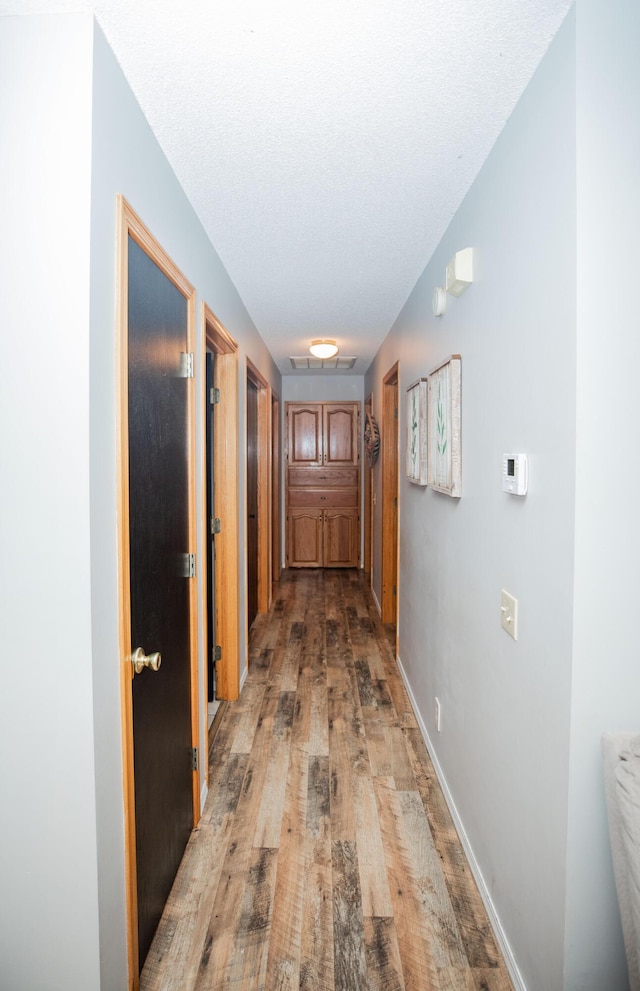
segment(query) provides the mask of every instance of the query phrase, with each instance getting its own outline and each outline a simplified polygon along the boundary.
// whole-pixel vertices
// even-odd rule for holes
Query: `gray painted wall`
[[[364,401],[364,376],[341,374],[332,375],[327,373],[318,374],[310,373],[309,374],[285,375],[282,379],[283,401]]]
[[[245,436],[244,398],[247,355],[279,394],[280,375],[151,132],[103,36],[88,16],[0,18],[0,63],[3,81],[0,120],[10,153],[2,157],[2,185],[13,195],[3,198],[3,325],[12,329],[11,350],[16,353],[16,329],[20,328],[19,371],[7,378],[2,391],[3,423],[12,425],[12,434],[3,433],[3,470],[16,484],[3,484],[0,496],[2,527],[2,603],[13,623],[2,623],[3,658],[11,662],[2,697],[2,772],[4,806],[15,812],[2,825],[3,882],[14,895],[1,906],[0,959],[12,991],[122,990],[126,981],[123,814],[118,645],[115,439],[115,267],[116,193],[122,193],[198,291],[198,311],[204,300],[239,344],[240,438]],[[241,544],[244,548],[244,450],[239,461]],[[246,631],[240,637],[244,670]],[[204,661],[200,628],[200,665]]]
[[[640,148],[638,116],[640,15],[632,0],[613,7],[584,0],[569,15],[365,378],[365,392],[373,391],[380,415],[383,374],[399,358],[402,425],[406,387],[450,353],[462,353],[462,497],[459,503],[401,480],[400,506],[399,655],[431,749],[472,858],[511,954],[517,982],[531,991],[625,991],[627,980],[608,846],[599,747],[603,730],[637,728],[640,669],[634,620],[640,535],[635,491],[639,473],[634,456],[640,410],[635,375],[640,355],[633,288],[640,199],[635,174]],[[476,251],[475,283],[437,319],[431,317],[431,290],[444,282],[444,266],[456,250],[471,245]],[[530,492],[522,501],[500,491],[500,457],[511,449],[530,454]],[[503,587],[520,599],[520,639],[515,643],[500,629],[499,596]],[[380,595],[380,497],[374,549],[374,587]],[[434,696],[442,703],[442,732],[434,727]]]

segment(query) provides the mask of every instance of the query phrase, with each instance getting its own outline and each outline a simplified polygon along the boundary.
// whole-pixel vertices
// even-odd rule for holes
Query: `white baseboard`
[[[490,921],[494,934],[499,945],[516,991],[528,991],[514,957],[510,946],[469,840],[447,784],[445,776],[436,755],[400,658],[396,656],[397,663],[422,736],[433,764],[437,777],[471,870]]]
[[[381,607],[374,588],[371,584],[371,594],[379,615],[381,618]]]
[[[208,794],[208,788],[207,784],[205,780],[203,780],[201,788],[200,797],[200,814],[202,815],[204,810],[205,804]]]
[[[240,678],[239,689],[240,687],[240,692],[242,691],[248,675],[248,666],[245,666],[244,670]]]

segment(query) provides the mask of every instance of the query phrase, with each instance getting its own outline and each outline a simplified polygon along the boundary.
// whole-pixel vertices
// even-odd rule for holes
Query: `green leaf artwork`
[[[461,390],[460,355],[453,355],[431,371],[428,377],[428,443],[427,484],[437,491],[456,498],[460,497],[461,475],[461,443],[460,424]]]
[[[445,454],[447,446],[446,425],[444,411],[444,407],[442,401],[441,383],[438,382],[437,417],[437,452],[442,458]]]
[[[411,400],[411,461],[413,466],[417,466],[417,452],[418,430],[418,423],[417,400],[416,390],[413,390]]]

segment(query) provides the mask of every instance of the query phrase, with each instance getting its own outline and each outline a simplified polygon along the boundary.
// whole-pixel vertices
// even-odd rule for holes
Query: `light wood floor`
[[[352,570],[302,570],[283,572],[270,615],[258,617],[252,632],[249,675],[239,702],[226,705],[211,752],[210,791],[202,821],[192,837],[141,978],[141,991],[261,991],[511,991],[512,987],[443,798],[389,645],[362,575]]]

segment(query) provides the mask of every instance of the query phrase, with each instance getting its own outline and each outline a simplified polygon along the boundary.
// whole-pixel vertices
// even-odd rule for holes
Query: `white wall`
[[[382,378],[397,359],[400,364],[401,485],[400,494],[399,655],[433,753],[513,955],[516,979],[532,991],[549,991],[563,987],[569,722],[571,679],[576,338],[575,179],[575,59],[572,14],[559,33],[411,295],[365,379],[365,394],[374,391],[376,416],[381,420]],[[405,388],[453,352],[462,354],[462,499],[455,500],[407,482],[404,476]],[[469,246],[475,249],[475,283],[457,300],[449,296],[446,315],[436,320],[431,313],[431,290],[444,282],[445,265],[456,250]],[[501,492],[501,455],[509,450],[529,453],[531,478],[529,494],[523,500]],[[500,628],[500,588],[519,598],[520,637],[516,643]],[[377,495],[374,588],[380,596],[380,465],[374,471]],[[442,732],[434,732],[434,697],[441,701]]]
[[[282,401],[364,401],[364,376],[360,375],[334,374],[323,373],[319,374],[309,373],[308,374],[286,375],[282,377]]]
[[[0,694],[0,774],[3,814],[0,829],[0,985],[12,991],[96,991],[99,987],[96,825],[92,700],[92,617],[90,561],[89,288],[91,89],[91,19],[84,16],[63,22],[55,18],[0,17],[0,285],[3,367],[0,401],[2,483],[0,487],[0,573],[2,690]]]
[[[566,988],[572,991],[618,991],[627,987],[619,920],[610,862],[600,759],[600,736],[604,730],[638,729],[640,719],[640,651],[637,627],[640,547],[640,515],[638,511],[640,413],[637,272],[640,195],[637,170],[640,159],[640,61],[640,7],[635,0],[606,4],[593,0],[579,0],[577,24],[578,280],[576,549],[567,894]]]
[[[1,838],[3,884],[12,894],[0,907],[0,952],[2,979],[10,979],[11,991],[122,990],[126,983],[124,860],[118,637],[115,448],[115,277],[116,193],[122,193],[198,291],[198,312],[204,300],[239,344],[240,429],[240,547],[244,547],[244,399],[247,355],[278,393],[281,377],[170,168],[101,33],[87,15],[0,18],[0,119],[3,143],[1,186],[11,194],[3,197],[2,235],[3,326],[12,330],[4,349],[14,367],[2,386],[3,435],[3,483],[0,493],[2,536],[2,604],[11,621],[2,623],[3,659],[7,668],[1,702],[3,799],[13,815],[4,817]],[[246,630],[241,630],[241,667],[245,667]],[[198,327],[197,355],[202,347],[202,327]],[[203,526],[199,525],[199,549],[204,547]],[[203,665],[202,617],[199,652]]]

